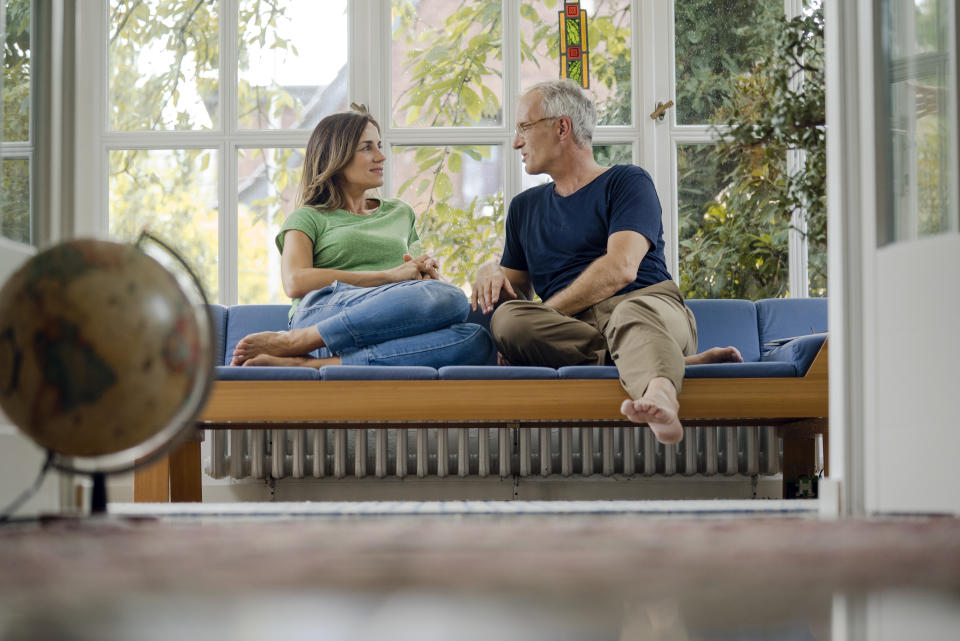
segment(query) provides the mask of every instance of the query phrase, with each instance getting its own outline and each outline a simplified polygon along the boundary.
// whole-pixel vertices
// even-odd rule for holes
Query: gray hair
[[[597,118],[596,108],[592,100],[585,94],[577,83],[567,78],[539,82],[529,88],[524,95],[536,92],[540,95],[541,116],[549,118],[569,117],[572,124],[572,134],[574,140],[580,147],[590,145]]]

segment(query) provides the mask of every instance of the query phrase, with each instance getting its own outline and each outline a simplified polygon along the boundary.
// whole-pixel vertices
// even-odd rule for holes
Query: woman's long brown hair
[[[381,132],[379,124],[362,105],[351,104],[352,111],[333,114],[322,119],[312,133],[307,145],[303,170],[298,193],[298,206],[310,206],[322,211],[331,211],[343,208],[345,201],[342,188],[338,183],[341,172],[352,160],[357,150],[361,136],[368,124],[373,124]]]

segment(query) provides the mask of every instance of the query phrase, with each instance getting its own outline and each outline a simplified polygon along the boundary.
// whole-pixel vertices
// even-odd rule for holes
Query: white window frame
[[[31,67],[31,104],[28,128],[28,141],[5,141],[0,134],[0,162],[10,160],[27,160],[29,164],[30,188],[29,200],[30,240],[26,243],[5,237],[1,237],[5,251],[11,251],[33,253],[26,249],[36,246],[39,240],[34,193],[35,159],[36,146],[37,94],[36,88],[37,64],[36,46],[37,42],[37,4],[35,0],[31,4],[30,35]],[[0,0],[0,36],[5,40],[6,12],[6,3]],[[0,94],[3,90],[2,76],[0,77]],[[0,104],[0,119],[3,115],[2,103]]]
[[[207,131],[110,132],[108,119],[107,46],[108,0],[89,0],[77,6],[75,71],[77,92],[73,233],[77,235],[108,236],[108,152],[123,149],[172,149],[203,148],[217,151],[219,231],[219,302],[228,305],[238,302],[238,228],[237,155],[240,148],[306,147],[310,130],[239,130],[236,121],[237,68],[227,69],[227,61],[236,61],[238,0],[220,0],[220,128]],[[390,162],[392,145],[498,145],[504,147],[502,183],[506,202],[521,191],[522,166],[518,154],[512,151],[513,117],[520,92],[520,27],[519,2],[503,1],[503,100],[505,120],[500,126],[418,128],[394,127],[390,115],[390,68],[391,44],[390,3],[380,0],[350,0],[348,11],[348,100],[367,104],[383,125],[384,148]],[[716,135],[706,126],[677,126],[673,109],[663,122],[648,118],[658,101],[675,100],[673,50],[673,3],[660,0],[631,0],[632,96],[631,125],[597,127],[594,145],[630,144],[634,161],[652,174],[662,204],[667,266],[678,280],[676,144],[716,142]],[[805,260],[801,261],[791,238],[791,296],[807,295],[807,287],[794,287],[795,278],[807,282]],[[391,176],[387,171],[383,192],[392,195]],[[787,12],[801,0],[784,0]],[[796,244],[805,259],[806,240]]]

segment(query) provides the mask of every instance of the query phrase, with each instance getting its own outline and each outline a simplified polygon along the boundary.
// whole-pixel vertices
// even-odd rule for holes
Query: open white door
[[[866,313],[874,316],[871,348],[867,350],[866,368],[874,374],[868,393],[866,445],[866,509],[872,512],[960,512],[960,464],[960,409],[956,371],[960,358],[960,239],[958,232],[957,119],[957,23],[956,2],[901,0],[884,0],[880,18],[881,60],[880,110],[888,132],[881,155],[886,172],[887,206],[877,209],[877,242],[866,246],[868,263],[874,264]]]
[[[946,512],[960,514],[960,385],[955,371],[960,361],[960,184],[959,177],[957,3],[938,0],[859,0],[855,3],[836,3],[828,15],[828,64],[836,66],[828,79],[828,143],[832,152],[828,159],[831,228],[831,278],[842,284],[843,296],[831,317],[831,328],[842,327],[840,360],[831,371],[831,419],[843,441],[834,461],[843,471],[848,512],[858,513]]]

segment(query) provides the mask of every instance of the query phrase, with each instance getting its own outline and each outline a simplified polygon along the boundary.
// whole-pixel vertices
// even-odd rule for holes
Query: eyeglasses
[[[526,122],[516,124],[516,135],[520,137],[525,137],[528,130],[541,122],[548,120],[556,120],[558,117],[545,117],[537,120]]]

